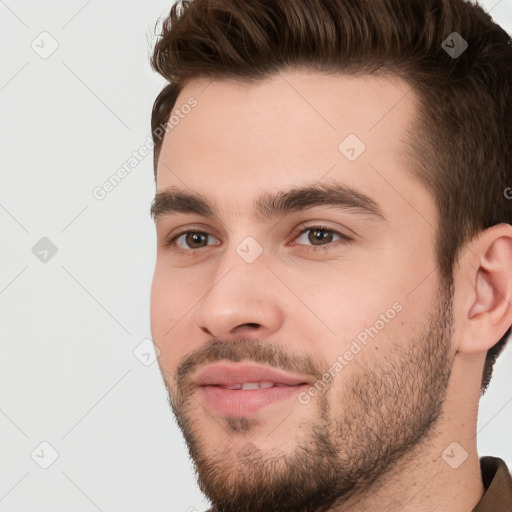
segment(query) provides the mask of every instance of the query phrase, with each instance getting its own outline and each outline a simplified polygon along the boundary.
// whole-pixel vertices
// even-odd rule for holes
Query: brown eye
[[[169,246],[176,246],[178,251],[187,252],[213,245],[219,245],[218,240],[217,243],[209,243],[209,238],[216,240],[214,237],[207,233],[198,231],[188,230],[171,237],[166,244]]]
[[[308,239],[313,245],[317,245],[319,243],[324,242],[328,243],[332,242],[334,235],[332,231],[324,229],[309,229],[309,233]]]
[[[342,233],[322,225],[301,225],[295,230],[294,235],[295,237],[292,246],[302,246],[301,250],[324,253],[337,249],[352,242],[353,239]]]
[[[299,245],[325,246],[334,241],[342,240],[346,240],[349,238],[333,230],[319,226],[312,226],[302,230],[296,240]]]
[[[184,238],[185,243],[189,248],[194,249],[207,245],[207,239],[208,235],[206,233],[194,232],[189,232],[184,235],[185,239]]]

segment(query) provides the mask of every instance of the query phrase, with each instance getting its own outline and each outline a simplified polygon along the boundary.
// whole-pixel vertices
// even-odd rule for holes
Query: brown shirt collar
[[[483,483],[486,491],[472,512],[512,512],[512,477],[504,461],[500,458],[488,456],[480,457],[480,465]]]

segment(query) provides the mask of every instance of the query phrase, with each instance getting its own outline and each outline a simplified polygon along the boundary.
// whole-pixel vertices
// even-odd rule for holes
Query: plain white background
[[[0,341],[0,512],[203,511],[208,504],[197,488],[182,436],[174,423],[156,361],[147,367],[145,341],[150,338],[149,295],[155,256],[155,231],[149,212],[154,186],[151,155],[147,156],[101,201],[92,194],[149,139],[151,104],[165,82],[149,68],[154,23],[171,8],[171,0],[81,0],[39,1],[0,0]],[[500,455],[512,468],[512,345],[496,363],[494,379],[480,406],[478,443],[480,455]],[[512,33],[512,0],[491,0],[482,2],[499,24]]]

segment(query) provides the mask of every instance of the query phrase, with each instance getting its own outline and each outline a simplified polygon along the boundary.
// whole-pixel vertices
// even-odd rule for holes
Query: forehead
[[[355,76],[299,71],[295,70],[280,73],[258,82],[246,83],[227,80],[197,80],[189,82],[182,90],[175,105],[173,123],[164,138],[157,169],[157,192],[173,186],[185,187],[216,199],[221,198],[223,193],[231,195],[226,208],[236,206],[239,212],[245,202],[269,189],[282,190],[305,183],[317,182],[326,179],[382,196],[385,181],[398,183],[405,189],[422,188],[407,171],[408,162],[405,158],[407,131],[413,129],[412,123],[417,106],[416,95],[409,84],[394,76]],[[405,190],[406,194],[426,194],[424,190]],[[182,108],[193,101],[195,108]]]

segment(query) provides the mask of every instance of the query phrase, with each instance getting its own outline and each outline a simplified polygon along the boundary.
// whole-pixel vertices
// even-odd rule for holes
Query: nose
[[[279,330],[283,322],[283,310],[273,274],[267,269],[265,253],[261,255],[258,259],[250,264],[246,262],[233,250],[222,255],[222,261],[212,273],[212,281],[207,283],[204,297],[196,310],[195,319],[196,324],[205,334],[223,339],[228,339],[234,336],[250,336],[267,337]]]

